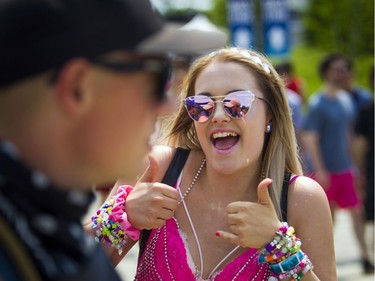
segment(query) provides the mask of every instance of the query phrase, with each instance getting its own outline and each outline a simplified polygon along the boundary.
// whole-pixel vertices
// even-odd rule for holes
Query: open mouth
[[[233,132],[217,132],[212,135],[212,142],[215,148],[219,150],[228,150],[234,146],[236,145],[239,140],[240,136],[237,133]]]

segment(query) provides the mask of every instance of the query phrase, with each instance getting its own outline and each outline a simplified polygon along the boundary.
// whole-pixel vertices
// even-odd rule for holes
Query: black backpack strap
[[[281,194],[280,205],[282,217],[282,221],[285,222],[287,222],[287,210],[288,196],[288,192],[289,182],[291,177],[291,173],[286,172],[284,176],[283,184]]]
[[[190,151],[191,150],[181,148],[177,148],[174,156],[161,182],[171,186],[175,184],[182,170],[189,155]],[[138,260],[140,259],[145,249],[148,240],[151,233],[151,230],[142,230],[139,242],[139,247]]]

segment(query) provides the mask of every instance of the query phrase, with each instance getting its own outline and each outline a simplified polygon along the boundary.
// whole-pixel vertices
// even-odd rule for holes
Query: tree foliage
[[[228,26],[227,13],[227,8],[226,4],[227,0],[213,0],[213,6],[211,10],[207,11],[207,15],[209,18],[214,24],[223,28],[227,28]]]
[[[308,44],[326,50],[336,50],[348,54],[353,57],[357,57],[374,53],[374,1],[370,0],[332,0],[328,1],[324,0],[313,0],[310,4],[304,16],[305,32],[305,39]]]
[[[172,4],[172,0],[165,0],[164,4],[165,8],[164,17],[170,20],[179,21],[183,21],[188,22],[195,14],[200,13],[205,14],[210,20],[214,24],[219,27],[223,28],[227,28],[228,24],[227,15],[226,4],[227,0],[212,0],[212,9],[205,11],[199,11],[189,8],[180,9],[176,9]]]

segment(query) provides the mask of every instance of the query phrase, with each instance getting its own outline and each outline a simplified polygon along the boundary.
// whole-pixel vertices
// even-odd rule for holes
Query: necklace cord
[[[183,200],[184,202],[184,198],[187,196],[191,189],[194,185],[198,178],[206,162],[206,159],[203,159],[203,160],[194,177],[194,178],[187,189],[183,195],[182,196],[180,191],[180,196],[181,198],[179,202],[179,205]]]
[[[185,195],[182,195],[180,185],[178,185],[178,191],[180,195],[181,199],[179,203],[179,205],[182,201],[183,206],[191,227],[198,249],[200,261],[200,268],[201,276],[202,276],[204,271],[203,260],[203,256],[199,240],[193,223],[189,212],[185,201],[184,200],[185,198],[192,188],[197,180],[206,162],[206,159],[204,159],[201,164],[196,173],[189,187],[184,194]],[[236,251],[240,246],[238,245],[221,260],[213,269],[210,273],[208,277],[209,280],[211,277],[224,261]]]

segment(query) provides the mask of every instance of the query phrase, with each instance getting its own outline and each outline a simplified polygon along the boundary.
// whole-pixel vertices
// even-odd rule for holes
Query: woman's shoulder
[[[324,190],[319,183],[312,179],[308,177],[304,176],[299,176],[290,184],[288,193],[289,197],[288,204],[288,214],[294,217],[302,217],[308,214],[309,216],[314,215],[318,215],[322,212],[329,210],[329,206],[327,198]]]
[[[294,180],[291,183],[289,187],[289,194],[291,194],[294,198],[294,200],[302,199],[306,197],[308,198],[321,197],[326,198],[326,194],[325,194],[324,190],[320,184],[311,178],[306,176],[296,176]],[[293,175],[292,178],[293,180]]]

